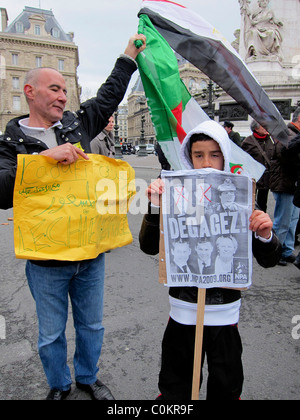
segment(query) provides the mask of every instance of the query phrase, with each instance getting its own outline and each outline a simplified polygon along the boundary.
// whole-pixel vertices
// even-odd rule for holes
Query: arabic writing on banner
[[[135,172],[129,164],[120,160],[111,159],[100,155],[89,155],[89,160],[79,159],[71,165],[63,165],[46,157],[38,155],[19,155],[14,194],[14,236],[16,257],[21,259],[44,260],[78,261],[95,258],[101,253],[119,247],[125,246],[132,242],[132,236],[128,225],[127,214],[130,200],[135,194]]]
[[[165,184],[165,190],[162,197],[163,223],[167,285],[173,287],[194,286],[200,288],[224,287],[229,288],[249,288],[252,281],[252,234],[249,228],[249,221],[252,211],[252,200],[253,194],[252,181],[248,177],[230,174],[210,169],[199,170],[170,172],[162,171],[162,178]]]

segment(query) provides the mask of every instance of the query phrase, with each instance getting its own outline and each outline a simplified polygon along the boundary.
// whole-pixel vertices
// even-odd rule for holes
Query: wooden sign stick
[[[200,289],[199,287],[198,291],[197,314],[197,318],[195,338],[194,363],[193,375],[192,394],[192,400],[199,400],[200,380],[201,365],[202,355],[203,337],[204,319],[205,303],[206,293],[206,289]]]

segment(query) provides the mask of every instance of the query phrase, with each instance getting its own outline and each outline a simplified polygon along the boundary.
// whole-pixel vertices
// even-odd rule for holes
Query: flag
[[[181,145],[187,133],[209,118],[199,105],[190,94],[180,78],[177,59],[174,53],[166,40],[160,35],[151,22],[148,16],[140,15],[139,33],[145,34],[147,41],[147,47],[137,58],[140,73],[157,139],[167,159],[174,170],[186,169],[180,159],[180,151]],[[257,180],[262,176],[265,168],[256,161],[248,154],[231,141],[231,172],[249,175]]]
[[[137,59],[140,73],[153,123],[156,133],[156,137],[166,157],[174,170],[184,169],[180,159],[180,146],[188,131],[192,129],[201,122],[209,118],[192,97],[181,80],[179,72],[177,58],[167,42],[156,30],[148,17],[144,15],[140,17],[139,32],[145,34],[147,39],[147,46],[145,51],[139,54]]]
[[[269,98],[254,76],[247,67],[239,55],[221,33],[199,15],[183,6],[174,2],[165,0],[143,0],[139,16],[143,14],[147,15],[158,31],[175,51],[194,65],[210,78],[247,111],[249,115],[268,130],[273,137],[286,144],[288,137],[287,127],[279,111]]]

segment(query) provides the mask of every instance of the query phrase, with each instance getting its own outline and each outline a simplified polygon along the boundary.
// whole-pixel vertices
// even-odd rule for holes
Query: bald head
[[[29,84],[35,86],[36,86],[41,75],[46,72],[54,72],[59,74],[60,75],[61,75],[58,71],[52,68],[48,67],[43,67],[41,68],[36,68],[29,71],[27,73],[25,77],[24,86],[27,84]]]
[[[67,100],[66,93],[67,95],[65,80],[61,73],[54,69],[50,68],[38,68],[29,71],[26,76],[24,87],[24,91],[30,110],[30,122],[31,126],[40,127],[49,127],[61,119]]]

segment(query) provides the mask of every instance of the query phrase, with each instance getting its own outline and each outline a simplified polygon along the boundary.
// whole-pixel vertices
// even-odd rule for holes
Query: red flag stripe
[[[174,109],[173,108],[172,112],[175,117],[177,121],[177,124],[176,131],[181,145],[186,135],[186,133],[183,128],[182,125],[182,117],[183,107],[182,100],[179,105]]]

